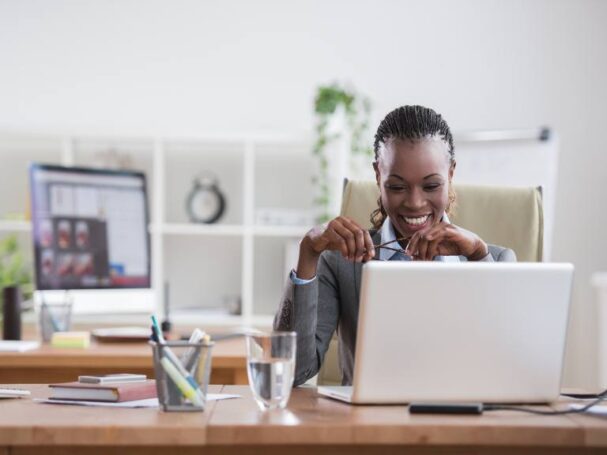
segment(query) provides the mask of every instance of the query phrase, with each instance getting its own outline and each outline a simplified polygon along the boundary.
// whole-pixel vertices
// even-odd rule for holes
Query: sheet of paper
[[[33,399],[33,401],[41,403],[52,404],[78,405],[81,406],[106,407],[129,408],[153,408],[158,407],[158,401],[156,397],[151,399],[138,400],[121,402],[104,402],[90,401],[68,400]]]
[[[236,394],[216,394],[208,393],[207,396],[207,401],[215,401],[229,399],[237,398],[241,398],[241,396]]]
[[[40,343],[37,341],[28,341],[6,340],[2,340],[0,343],[0,352],[23,352],[35,349],[39,347]]]
[[[35,402],[50,404],[61,404],[87,406],[106,407],[129,408],[154,408],[158,407],[158,398],[152,398],[150,399],[138,400],[114,403],[114,402],[83,401],[77,400],[61,400],[39,399],[34,399]],[[240,395],[230,394],[213,394],[209,393],[207,396],[207,401],[215,401],[242,397]]]
[[[600,415],[607,415],[607,405],[598,405],[591,407],[589,410],[585,411],[586,413]],[[587,405],[587,403],[585,404],[572,404],[568,407],[571,409],[579,409]]]
[[[29,390],[13,388],[8,388],[0,386],[0,399],[11,398],[15,398],[28,397],[32,394]]]

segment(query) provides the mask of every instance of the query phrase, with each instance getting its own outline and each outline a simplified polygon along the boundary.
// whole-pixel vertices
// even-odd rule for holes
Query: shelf
[[[244,227],[240,225],[220,225],[222,224],[215,225],[180,223],[166,223],[160,226],[160,231],[162,234],[173,235],[225,235],[236,236],[244,234]]]
[[[111,324],[148,325],[147,314],[153,311],[162,316],[166,290],[172,310],[171,318],[178,325],[227,328],[254,326],[263,330],[271,330],[272,316],[280,300],[288,263],[293,262],[298,242],[313,225],[297,215],[313,212],[312,199],[314,192],[311,176],[315,172],[316,161],[310,152],[311,142],[309,136],[259,135],[206,135],[189,138],[97,135],[83,134],[48,136],[0,134],[0,151],[6,164],[0,172],[0,211],[6,215],[28,213],[29,195],[27,164],[32,161],[67,165],[100,166],[111,153],[130,158],[131,166],[147,175],[150,217],[148,226],[152,261],[152,286],[146,308],[130,303],[122,308],[107,307],[103,302],[86,307],[93,315],[76,314],[75,319],[93,321],[102,316]],[[184,205],[195,177],[203,171],[211,171],[217,178],[227,201],[227,209],[220,223],[208,224],[191,223]],[[33,258],[30,221],[6,219],[0,222],[0,236],[16,233],[27,257]],[[224,302],[240,298],[242,316],[207,310],[212,307],[223,308]],[[278,222],[298,223],[289,225],[269,224],[275,219],[261,217],[260,212],[273,214]],[[84,296],[75,298],[78,302],[86,300]]]
[[[31,232],[31,221],[16,221],[4,220],[0,222],[0,232]]]
[[[189,311],[187,312],[175,311],[175,314],[171,314],[171,321],[174,326],[178,327],[185,327],[200,326],[203,328],[214,327],[236,327],[251,326],[262,329],[270,330],[273,322],[273,316],[264,315],[254,316],[246,324],[243,316],[210,314],[203,311]],[[149,326],[149,313],[144,313],[122,314],[117,313],[101,314],[72,314],[72,324],[105,325],[111,325],[122,326],[126,325]],[[22,314],[23,323],[33,325],[38,323],[39,315],[33,311],[29,311]],[[160,320],[164,319],[161,311],[157,314]]]
[[[311,226],[301,227],[303,226],[264,226],[258,225],[253,228],[253,232],[256,236],[279,237],[303,237],[307,233]]]
[[[274,316],[264,315],[259,315],[255,316],[252,316],[250,323],[252,326],[260,328],[265,328],[272,329],[273,324]]]
[[[188,326],[198,325],[203,329],[210,327],[247,327],[252,326],[264,329],[271,329],[273,321],[273,316],[259,315],[251,317],[248,322],[243,316],[224,314],[219,314],[215,312],[208,312],[202,311],[186,311],[188,312],[175,311],[175,314],[171,314],[170,318],[172,323],[178,326]]]
[[[181,310],[177,309],[171,312],[170,319],[172,323],[179,326],[188,325],[200,325],[202,329],[211,326],[244,326],[244,318],[240,315],[233,315],[219,311],[191,310]]]
[[[303,237],[310,228],[310,226],[265,226],[259,225],[250,227],[239,225],[215,225],[180,223],[165,223],[158,228],[155,226],[150,226],[151,232],[158,232],[168,235],[191,235],[228,236],[238,236],[250,232],[255,236],[295,238]]]

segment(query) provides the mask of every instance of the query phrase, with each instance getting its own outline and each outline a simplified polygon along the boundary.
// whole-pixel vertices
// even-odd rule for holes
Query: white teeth
[[[413,218],[403,217],[405,221],[409,224],[416,225],[421,225],[425,223],[429,217],[429,215],[424,216],[415,218]]]

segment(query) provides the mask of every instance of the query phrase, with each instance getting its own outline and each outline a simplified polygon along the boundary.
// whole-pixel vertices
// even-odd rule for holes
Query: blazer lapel
[[[355,294],[357,305],[360,299],[360,291],[362,276],[362,263],[355,263],[354,272]],[[381,236],[380,231],[372,231],[370,232],[373,244],[377,245],[381,243]],[[379,260],[379,249],[376,249],[375,254],[374,260]]]

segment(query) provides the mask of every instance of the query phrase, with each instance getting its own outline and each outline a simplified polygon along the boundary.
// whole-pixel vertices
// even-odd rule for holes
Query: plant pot
[[[22,297],[21,288],[18,286],[8,286],[3,288],[2,292],[3,302],[2,308],[3,322],[3,340],[21,340],[21,307]]]

